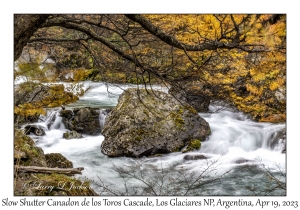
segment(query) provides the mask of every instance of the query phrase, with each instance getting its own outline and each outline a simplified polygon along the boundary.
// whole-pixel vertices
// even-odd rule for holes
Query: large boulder
[[[169,93],[179,100],[182,101],[186,102],[195,108],[197,112],[206,112],[208,111],[209,103],[210,105],[211,94],[206,85],[199,81],[192,81],[190,82],[183,83],[181,84],[176,86],[172,86],[169,91]]]
[[[196,110],[192,107],[185,103],[180,103],[170,95],[160,91],[144,90],[138,90],[132,88],[123,92],[118,101],[118,105],[108,114],[102,133],[106,139],[102,142],[101,151],[105,154],[111,157],[123,156],[134,157],[140,157],[179,151],[183,148],[196,140],[204,141],[210,133],[210,128],[207,122],[199,116]]]
[[[99,109],[89,108],[91,107],[86,107],[84,108],[78,108],[71,110],[62,110],[60,113],[61,118],[62,116],[62,121],[66,127],[66,128],[70,130],[74,130],[82,134],[95,135],[96,135],[100,134],[101,130],[99,119],[99,113],[100,113]]]

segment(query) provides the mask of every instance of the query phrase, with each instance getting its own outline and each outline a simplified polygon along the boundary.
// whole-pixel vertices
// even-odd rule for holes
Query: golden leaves
[[[53,85],[51,86],[50,86],[47,92],[43,94],[43,98],[40,100],[32,102],[27,102],[19,104],[15,106],[14,107],[14,114],[15,114],[28,117],[29,116],[44,115],[46,114],[45,108],[57,107],[63,105],[63,104],[67,104],[75,101],[78,100],[78,96],[64,90],[64,85]],[[22,85],[26,85],[24,82]]]
[[[272,81],[271,82],[269,86],[270,90],[274,90],[279,88],[280,87],[285,84],[285,79],[283,78],[277,78],[276,80]]]
[[[254,95],[261,96],[263,92],[263,88],[262,86],[258,87],[254,86],[256,85],[246,84],[247,91],[248,91]]]
[[[41,115],[39,114],[45,115],[46,113],[45,109],[42,108],[37,105],[37,104],[26,103],[14,107],[14,114],[20,115],[28,117],[28,116],[32,116]]]

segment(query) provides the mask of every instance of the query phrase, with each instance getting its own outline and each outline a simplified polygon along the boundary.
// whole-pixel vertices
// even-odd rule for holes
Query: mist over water
[[[67,140],[62,137],[64,132],[68,131],[61,122],[61,118],[57,113],[61,110],[57,108],[49,111],[43,122],[37,123],[46,127],[46,123],[55,115],[55,120],[46,131],[46,135],[41,137],[31,136],[36,142],[37,146],[42,147],[45,153],[61,153],[71,161],[74,167],[84,167],[83,175],[77,175],[78,178],[87,178],[96,182],[100,179],[120,191],[124,190],[123,180],[117,172],[113,170],[113,166],[133,166],[139,164],[146,168],[152,166],[160,169],[169,167],[176,164],[176,168],[181,169],[188,173],[200,173],[207,165],[209,161],[217,161],[216,168],[216,174],[211,174],[211,176],[221,175],[227,171],[231,171],[226,176],[216,183],[212,183],[203,188],[199,189],[199,195],[251,195],[250,188],[261,189],[267,181],[263,174],[260,166],[262,164],[275,174],[285,171],[286,159],[286,155],[282,151],[285,147],[285,139],[280,139],[281,134],[286,125],[284,123],[278,124],[254,122],[242,113],[227,109],[216,112],[220,107],[216,105],[211,105],[209,109],[211,113],[198,113],[209,123],[211,130],[211,135],[203,142],[199,150],[187,153],[176,152],[158,157],[144,158],[137,159],[124,157],[114,158],[109,158],[101,153],[100,146],[104,138],[102,135],[94,136],[83,135],[84,138],[78,139]],[[104,125],[106,114],[103,109],[112,108],[117,105],[119,95],[126,89],[133,86],[127,85],[120,85],[121,88],[117,87],[108,87],[102,83],[85,82],[84,86],[89,89],[79,101],[69,105],[65,108],[84,107],[92,107],[101,109],[99,119],[101,127]],[[204,155],[208,159],[190,160],[183,159],[187,155]],[[133,181],[130,183],[137,186],[142,184],[137,181]],[[99,190],[98,185],[93,185],[95,191]],[[274,192],[274,195],[280,194],[282,192]],[[161,88],[155,85],[156,90]],[[164,87],[162,91],[168,91]],[[149,173],[150,179],[153,174]]]

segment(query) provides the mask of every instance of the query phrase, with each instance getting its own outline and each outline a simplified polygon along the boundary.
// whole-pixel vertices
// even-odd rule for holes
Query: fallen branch
[[[83,167],[73,168],[50,168],[46,167],[28,166],[15,166],[15,171],[19,172],[28,173],[50,173],[48,174],[55,173],[70,175],[77,174],[82,174],[81,171],[85,169]]]

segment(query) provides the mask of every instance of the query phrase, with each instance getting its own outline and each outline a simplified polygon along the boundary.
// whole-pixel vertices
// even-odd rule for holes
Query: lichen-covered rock
[[[138,90],[132,88],[123,92],[119,99],[118,104],[107,116],[104,128],[102,132],[105,138],[101,146],[101,151],[105,154],[111,157],[123,156],[138,157],[174,152],[179,151],[193,140],[197,139],[203,142],[210,133],[210,129],[208,123],[198,115],[197,111],[186,103],[180,103],[170,95],[163,92],[148,90]]]
[[[186,102],[195,108],[197,112],[206,112],[208,111],[209,103],[210,105],[211,94],[204,84],[199,81],[193,81],[191,82],[184,83],[179,87],[178,85],[177,87],[173,86],[170,88],[169,93],[179,100]]]
[[[50,154],[45,154],[46,162],[47,162],[47,166],[51,168],[73,168],[73,163],[70,161],[65,157],[62,154],[58,153],[48,153]]]
[[[78,133],[77,132],[73,130],[73,131],[68,132],[64,133],[63,134],[63,138],[68,139],[68,140],[71,139],[82,138],[83,137],[82,134]]]
[[[70,130],[74,130],[80,133],[85,134],[92,135],[96,135],[100,134],[101,131],[99,119],[99,109],[89,108],[91,107],[86,107],[84,108],[77,108],[73,110],[62,110],[60,113],[61,118],[62,116],[62,121],[66,127]]]

